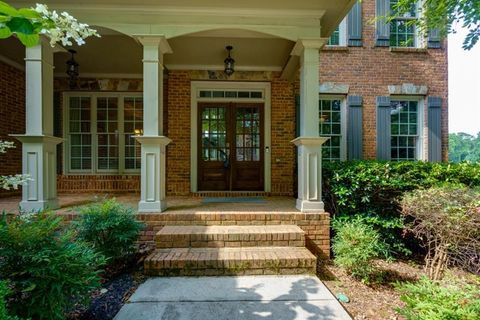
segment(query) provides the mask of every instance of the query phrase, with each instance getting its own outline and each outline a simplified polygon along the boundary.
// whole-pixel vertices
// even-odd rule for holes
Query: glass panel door
[[[118,116],[118,98],[114,97],[99,97],[97,100],[97,145],[98,161],[97,166],[98,170],[118,170],[119,162],[119,139]]]

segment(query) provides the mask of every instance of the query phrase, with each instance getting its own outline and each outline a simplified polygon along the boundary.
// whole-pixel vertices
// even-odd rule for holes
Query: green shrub
[[[7,311],[6,300],[7,295],[11,292],[10,291],[5,281],[0,281],[0,320],[20,320],[18,317],[9,315]]]
[[[334,262],[353,276],[360,279],[365,282],[369,282],[375,270],[373,260],[377,257],[383,249],[379,239],[379,234],[369,225],[365,223],[361,218],[348,221],[334,221],[334,227],[336,234],[333,240],[333,250],[335,257]]]
[[[99,274],[101,267],[104,263],[104,258],[84,243],[75,242],[72,233],[63,231],[61,218],[51,213],[40,213],[24,217],[20,216],[12,218],[9,222],[5,217],[0,223],[0,278],[8,280],[11,284],[11,310],[15,315],[37,319],[64,319],[64,313],[75,303],[87,299],[90,291],[99,285]]]
[[[144,225],[136,220],[133,210],[119,203],[115,199],[105,200],[105,201],[86,206],[80,209],[80,219],[74,225],[78,232],[78,238],[91,244],[97,250],[109,258],[113,260],[121,258],[135,251],[135,243]]]
[[[405,303],[405,307],[397,309],[397,312],[408,320],[475,320],[480,319],[480,286],[475,284],[470,284],[457,280],[450,279],[447,281],[437,282],[424,277],[415,283],[398,284],[397,288],[402,294],[400,299]]]
[[[347,162],[335,162],[325,163],[323,168],[324,186],[324,194],[326,205],[332,214],[337,218],[342,218],[347,220],[359,215],[373,225],[376,230],[380,232],[382,240],[386,242],[391,255],[409,254],[402,233],[404,222],[400,212],[399,200],[405,192],[419,189],[423,189],[448,183],[459,186],[480,186],[480,163],[474,164],[465,163],[453,164],[449,163],[407,162],[353,161]]]

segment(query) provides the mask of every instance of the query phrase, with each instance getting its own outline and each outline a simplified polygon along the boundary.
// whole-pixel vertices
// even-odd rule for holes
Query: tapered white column
[[[22,160],[23,174],[29,175],[31,179],[22,189],[22,200],[20,204],[21,209],[27,211],[38,211],[58,208],[56,184],[56,145],[64,140],[53,136],[53,54],[57,49],[51,47],[48,40],[43,37],[38,45],[26,49],[26,131],[25,135],[12,135],[22,142]]]
[[[319,51],[325,42],[325,39],[306,39],[297,41],[291,55],[296,55],[300,57],[300,136],[292,141],[298,148],[298,197],[296,203],[297,209],[303,212],[324,212],[324,204],[322,200],[322,144],[329,138],[319,137]]]
[[[143,71],[144,123],[143,136],[136,137],[137,141],[141,144],[141,196],[138,208],[138,212],[160,212],[166,210],[166,146],[172,141],[163,135],[163,55],[167,53],[172,53],[170,46],[164,36],[152,36],[137,36],[138,41],[143,45]]]

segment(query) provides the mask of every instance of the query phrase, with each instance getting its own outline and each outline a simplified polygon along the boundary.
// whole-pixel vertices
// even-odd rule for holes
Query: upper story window
[[[328,41],[327,45],[332,46],[346,46],[347,44],[347,31],[346,24],[347,18],[344,18],[340,24],[335,30],[332,34]]]
[[[419,46],[419,39],[416,28],[414,23],[418,16],[418,7],[415,3],[406,14],[396,16],[390,23],[390,47],[415,47]],[[390,7],[393,12],[396,3],[397,5],[398,0],[390,0]]]
[[[87,94],[66,94],[64,135],[66,139],[65,148],[65,172],[70,173],[109,173],[118,174],[139,172],[140,166],[140,145],[133,136],[143,134],[143,99],[141,94],[118,94],[91,93]]]
[[[345,106],[344,99],[340,98],[324,96],[325,97],[320,97],[319,106],[319,136],[331,137],[322,147],[322,159],[328,161],[336,161],[345,159],[346,138],[345,116]]]
[[[417,160],[422,158],[421,153],[422,146],[421,137],[421,123],[422,114],[420,109],[419,101],[398,100],[391,102],[391,160],[397,161],[406,160]]]

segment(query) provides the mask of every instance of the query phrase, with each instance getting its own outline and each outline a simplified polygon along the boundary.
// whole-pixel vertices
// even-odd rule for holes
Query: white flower
[[[48,13],[48,8],[47,6],[43,4],[39,4],[37,3],[35,8],[34,10],[39,13],[45,15],[49,14]]]

